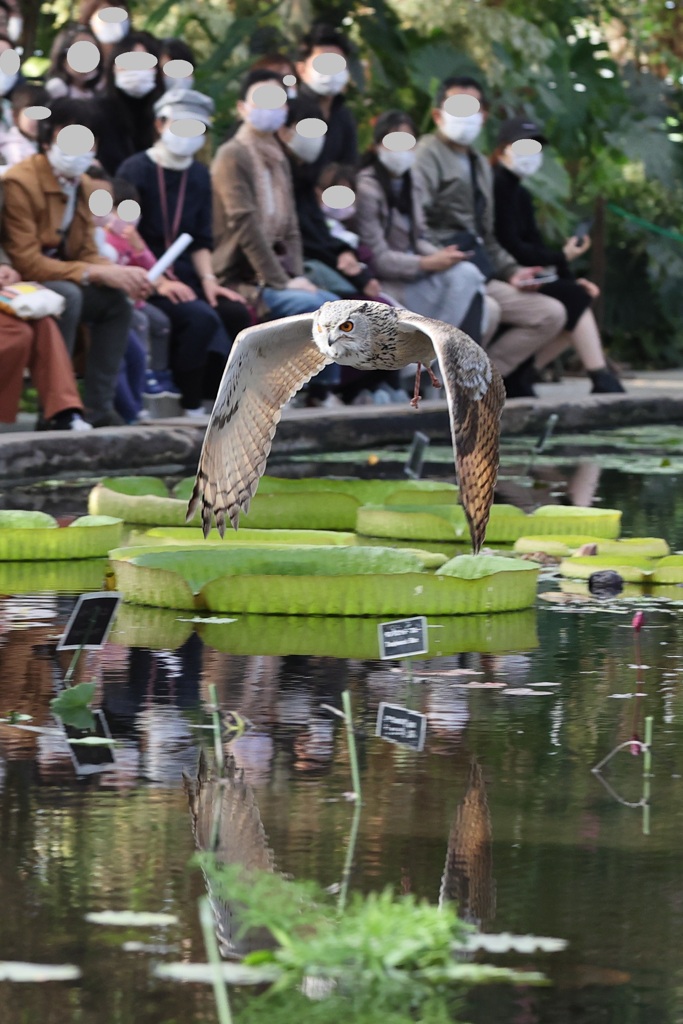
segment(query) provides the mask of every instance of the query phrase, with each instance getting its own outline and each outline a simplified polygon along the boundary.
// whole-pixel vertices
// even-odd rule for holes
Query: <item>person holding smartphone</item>
[[[544,272],[536,275],[540,292],[560,301],[566,309],[566,320],[562,332],[551,342],[538,351],[527,369],[531,382],[538,372],[569,347],[573,347],[581,360],[592,383],[592,393],[624,392],[623,385],[607,366],[598,327],[590,305],[599,294],[598,286],[584,278],[574,278],[569,264],[588,250],[592,244],[585,225],[579,229],[583,237],[578,234],[569,238],[561,248],[545,245],[536,221],[532,194],[523,184],[523,180],[539,171],[543,161],[542,147],[546,142],[541,127],[530,118],[518,117],[506,120],[500,127],[496,148],[491,157],[494,172],[495,232],[499,243],[523,266],[543,266]],[[533,140],[539,144],[537,152],[528,152],[529,147],[514,146],[521,140]]]

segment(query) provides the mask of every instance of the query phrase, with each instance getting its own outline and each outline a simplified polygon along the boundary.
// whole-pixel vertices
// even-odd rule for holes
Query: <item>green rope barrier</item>
[[[621,217],[630,221],[647,230],[678,242],[683,243],[683,234],[674,230],[664,228],[629,212],[616,204],[608,203],[607,208],[614,213]]]

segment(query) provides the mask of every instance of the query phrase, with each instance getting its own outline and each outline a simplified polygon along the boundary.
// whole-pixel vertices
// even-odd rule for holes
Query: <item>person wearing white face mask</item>
[[[590,305],[599,293],[596,285],[584,278],[574,279],[569,263],[590,249],[590,238],[587,233],[583,239],[570,237],[561,248],[546,245],[537,226],[532,195],[522,182],[540,171],[543,163],[543,146],[546,142],[541,129],[531,118],[519,117],[506,120],[500,127],[496,148],[490,158],[494,169],[495,229],[498,240],[522,266],[541,265],[553,269],[558,279],[542,285],[538,291],[561,302],[566,312],[565,327],[555,340],[537,352],[527,371],[532,384],[534,376],[571,345],[580,358],[593,385],[593,393],[623,392],[624,388],[616,376],[608,369],[598,327]]]
[[[137,231],[157,259],[185,232],[194,240],[178,257],[164,280],[160,281],[150,302],[159,307],[171,322],[170,363],[174,378],[182,392],[181,403],[187,416],[203,416],[203,401],[215,397],[232,344],[239,331],[252,324],[250,314],[240,295],[220,285],[210,265],[213,245],[211,186],[207,167],[195,157],[205,143],[207,130],[213,123],[214,104],[210,97],[193,90],[176,89],[162,94],[154,105],[156,142],[147,149],[125,160],[117,173],[136,187],[140,197],[141,219]],[[189,125],[190,134],[182,130]],[[196,133],[204,125],[204,132]]]
[[[79,9],[77,22],[81,26],[88,26],[102,48],[106,60],[110,60],[112,48],[123,41],[128,35],[131,30],[130,12],[127,4],[118,0],[83,0]],[[122,17],[116,21],[105,20],[100,15],[107,8],[117,8],[121,13]]]
[[[416,151],[415,177],[420,181],[429,240],[438,246],[455,246],[462,259],[465,254],[485,276],[487,297],[499,306],[498,321],[504,325],[489,343],[487,352],[504,379],[508,397],[532,396],[534,392],[525,381],[518,380],[517,371],[562,330],[565,318],[564,306],[552,297],[540,294],[533,278],[539,267],[521,267],[497,240],[493,229],[494,211],[492,172],[488,161],[473,145],[486,121],[486,105],[481,85],[468,75],[445,79],[439,88],[432,115],[437,131],[420,139]]]
[[[380,293],[379,284],[369,269],[357,257],[354,245],[336,236],[329,222],[336,226],[339,220],[330,221],[329,213],[346,220],[355,214],[354,206],[341,210],[328,210],[322,201],[322,193],[328,185],[342,184],[352,188],[356,185],[353,168],[341,169],[342,180],[338,180],[336,173],[328,180],[328,172],[333,168],[339,169],[340,165],[327,165],[316,187],[297,172],[306,167],[318,158],[324,142],[324,134],[318,134],[325,124],[320,120],[317,106],[305,98],[298,98],[290,102],[288,123],[279,130],[278,136],[288,155],[294,183],[294,192],[298,221],[302,239],[306,274],[318,285],[341,296],[378,298]],[[311,136],[310,129],[317,129],[318,133]]]
[[[258,69],[248,73],[243,81],[237,108],[242,123],[235,136],[217,150],[211,168],[214,197],[216,248],[213,260],[214,269],[221,281],[237,285],[256,302],[259,297],[275,317],[315,311],[322,303],[333,299],[331,294],[319,291],[304,275],[302,245],[288,159],[276,136],[285,126],[288,116],[285,91],[279,76],[271,71]],[[273,90],[279,90],[283,101],[276,108],[260,105]]]
[[[322,168],[331,162],[356,165],[358,157],[357,127],[355,119],[345,101],[344,94],[350,78],[347,65],[330,73],[325,73],[325,61],[331,58],[347,62],[351,56],[351,46],[346,37],[325,24],[316,24],[301,41],[296,69],[299,79],[298,96],[316,104],[319,116],[326,122],[327,128],[322,149],[317,159],[299,171],[299,176],[312,183],[316,181]]]
[[[288,159],[276,135],[286,124],[288,112],[281,76],[272,71],[257,69],[247,73],[242,82],[237,110],[242,124],[233,137],[218,149],[211,166],[216,247],[213,257],[214,270],[222,284],[237,288],[250,302],[258,316],[280,317],[315,311],[325,302],[337,299],[337,295],[318,288],[304,274],[302,245]],[[333,383],[338,375],[338,367],[332,365],[325,377]]]
[[[112,406],[119,366],[125,350],[132,312],[131,300],[144,299],[152,290],[145,271],[136,267],[120,267],[98,254],[88,200],[96,185],[85,173],[95,158],[95,149],[76,153],[63,150],[59,132],[69,125],[93,133],[94,122],[89,101],[62,98],[51,103],[51,117],[38,122],[39,152],[9,169],[2,181],[5,195],[2,230],[8,255],[23,280],[39,281],[63,296],[67,304],[58,321],[69,353],[73,355],[78,327],[81,322],[91,328],[85,375],[84,398],[91,424],[98,426],[121,424]]]
[[[154,105],[164,91],[163,76],[159,68],[159,42],[147,32],[130,32],[125,39],[112,47],[106,71],[104,93],[95,100],[100,145],[98,156],[107,173],[114,176],[123,160],[152,146],[155,139],[155,124]],[[129,66],[130,61],[122,56],[129,53],[139,55],[141,67]]]
[[[411,118],[402,111],[393,110],[381,114],[374,127],[372,148],[363,157],[363,167],[357,179],[358,228],[362,241],[372,254],[372,263],[383,288],[408,308],[422,315],[442,320],[462,329],[480,343],[486,329],[491,334],[495,326],[496,306],[484,300],[484,275],[454,246],[438,247],[428,239],[422,208],[420,183],[413,176],[417,129]],[[411,148],[393,148],[412,141]]]
[[[82,26],[65,28],[55,38],[50,53],[50,65],[46,74],[46,91],[54,99],[66,96],[83,99],[93,98],[97,92],[103,90],[105,70],[103,57],[101,57],[97,67],[88,72],[75,71],[67,59],[70,47],[76,42],[90,42],[101,51],[99,44],[90,30]]]

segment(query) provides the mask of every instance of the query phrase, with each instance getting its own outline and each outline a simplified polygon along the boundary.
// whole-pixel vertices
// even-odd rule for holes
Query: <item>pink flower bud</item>
[[[635,613],[632,622],[632,627],[636,632],[640,632],[644,622],[644,614],[641,610]]]

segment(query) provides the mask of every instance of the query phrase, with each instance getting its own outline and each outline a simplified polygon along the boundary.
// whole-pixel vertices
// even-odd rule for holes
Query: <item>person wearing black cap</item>
[[[494,231],[494,208],[492,170],[486,157],[473,146],[486,120],[486,103],[481,84],[468,76],[454,76],[444,80],[438,89],[432,114],[437,131],[421,137],[415,151],[415,176],[420,186],[429,241],[440,248],[446,247],[460,260],[471,259],[486,277],[486,294],[499,308],[502,327],[487,348],[487,353],[503,377],[508,397],[534,396],[533,388],[524,378],[525,369],[537,352],[555,338],[565,322],[565,310],[557,300],[538,293],[534,267],[521,267],[497,240]]]
[[[527,369],[530,384],[539,371],[570,346],[575,349],[593,383],[592,393],[624,392],[624,388],[618,379],[607,367],[598,327],[590,307],[592,299],[599,294],[597,286],[585,279],[575,279],[569,267],[570,262],[587,251],[591,243],[588,235],[582,240],[571,236],[561,248],[553,248],[544,243],[536,222],[532,196],[521,180],[537,173],[543,162],[542,146],[547,142],[540,126],[531,118],[517,117],[507,120],[501,125],[496,148],[491,158],[494,169],[495,231],[499,243],[523,266],[544,266],[554,268],[558,279],[541,286],[540,292],[560,301],[566,309],[566,320],[563,331],[549,344],[537,352]],[[535,151],[527,145],[515,145],[522,140],[533,140],[539,144]]]

